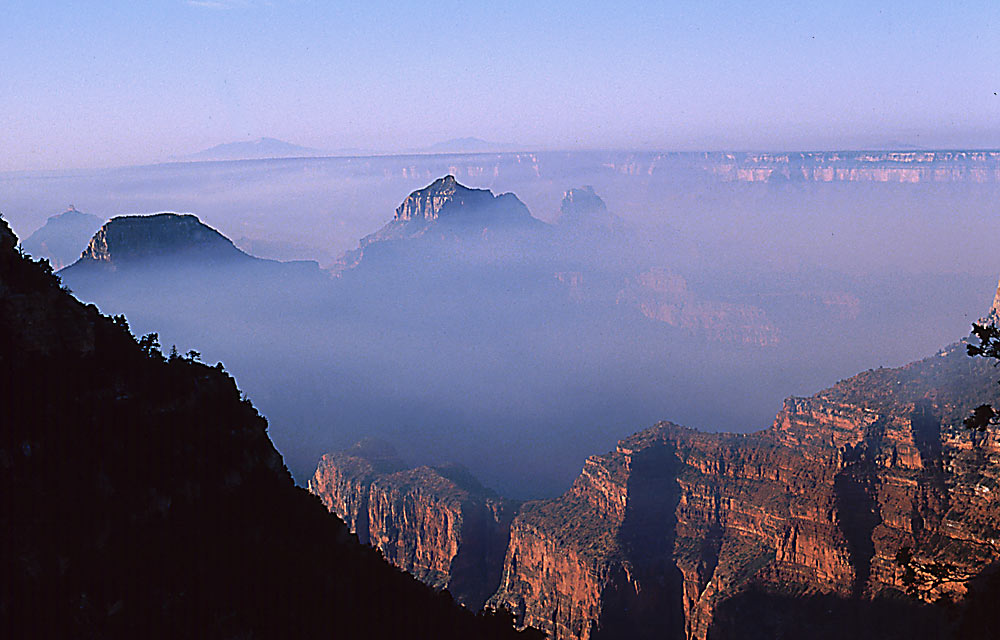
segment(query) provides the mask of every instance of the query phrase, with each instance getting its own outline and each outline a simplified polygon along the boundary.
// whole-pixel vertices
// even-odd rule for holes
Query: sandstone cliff
[[[457,600],[479,610],[498,586],[500,569],[508,541],[510,521],[517,506],[484,488],[464,468],[448,465],[407,468],[390,447],[366,441],[345,452],[324,455],[308,485],[309,491],[318,496],[330,511],[342,517],[361,542],[373,545],[390,562],[412,574],[428,585],[442,589],[447,588]]]
[[[822,625],[862,637],[877,637],[889,622],[893,631],[880,637],[937,637],[944,632],[945,614],[901,599],[902,571],[894,560],[901,547],[911,547],[918,559],[919,597],[928,602],[944,595],[960,599],[967,588],[964,581],[936,583],[926,571],[948,565],[955,575],[973,575],[998,558],[1000,430],[979,435],[963,429],[961,421],[974,404],[997,397],[992,366],[969,360],[959,345],[931,358],[902,368],[867,372],[812,397],[788,399],[771,429],[746,436],[703,433],[664,423],[622,441],[613,453],[591,457],[571,490],[559,499],[526,504],[514,520],[501,585],[491,604],[511,608],[524,623],[543,629],[554,638],[629,637],[729,638],[788,634],[820,637]],[[797,618],[783,611],[793,605],[811,613]]]

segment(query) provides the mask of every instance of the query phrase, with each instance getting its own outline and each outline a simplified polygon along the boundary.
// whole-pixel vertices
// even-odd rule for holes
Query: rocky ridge
[[[622,221],[609,212],[605,203],[596,193],[593,187],[589,185],[577,188],[573,188],[566,191],[560,205],[560,209],[556,224],[575,227],[603,228],[607,230],[620,229],[622,225]]]
[[[422,189],[412,192],[397,208],[393,218],[382,230],[361,240],[362,246],[378,241],[404,236],[412,237],[434,227],[428,224],[437,221],[455,225],[469,224],[479,228],[504,227],[524,225],[532,225],[536,228],[542,228],[544,224],[532,217],[526,206],[512,192],[496,195],[486,189],[475,189],[459,184],[453,175],[446,175]]]
[[[626,280],[625,285],[617,294],[616,302],[633,306],[647,318],[719,341],[752,345],[763,347],[772,346],[780,342],[780,333],[762,309],[751,305],[711,300],[703,298],[691,291],[683,277],[665,268],[652,268]]]
[[[410,256],[432,252],[438,261],[445,261],[457,251],[499,251],[503,253],[527,248],[544,236],[549,226],[532,216],[525,205],[512,193],[497,195],[486,189],[472,189],[458,183],[454,176],[449,174],[408,195],[397,208],[392,219],[377,231],[362,238],[357,249],[345,253],[333,268],[333,272],[341,275],[364,264],[369,265],[387,260],[398,260],[398,254]]]

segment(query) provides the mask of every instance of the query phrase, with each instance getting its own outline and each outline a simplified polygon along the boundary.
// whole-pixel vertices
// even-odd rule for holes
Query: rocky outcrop
[[[498,251],[502,254],[512,250],[527,250],[549,226],[533,217],[525,205],[512,193],[497,195],[486,189],[472,189],[458,183],[454,176],[449,174],[410,194],[397,208],[393,218],[379,230],[362,238],[357,249],[345,253],[333,267],[333,273],[342,274],[364,264],[368,266],[423,252],[421,259],[432,257],[437,260],[453,259],[470,250],[477,255]]]
[[[967,582],[934,580],[934,567],[948,567],[951,576],[973,576],[998,558],[1000,429],[977,435],[962,428],[961,418],[982,399],[996,398],[992,367],[969,361],[960,345],[937,356],[900,369],[868,372],[810,398],[788,399],[771,429],[751,435],[707,434],[664,423],[622,441],[613,453],[590,458],[571,490],[559,499],[526,504],[514,520],[500,588],[490,604],[511,609],[523,623],[539,627],[555,638],[737,637],[767,637],[767,633],[809,635],[825,625],[843,625],[836,618],[892,620],[895,634],[938,638],[945,626],[945,613],[899,599],[903,574],[895,556],[904,546],[915,550],[919,598],[963,598]],[[784,615],[777,602],[816,611],[813,620]],[[871,637],[882,624],[858,631],[860,637]],[[746,603],[771,603],[755,609]]]
[[[613,230],[622,228],[622,221],[609,212],[605,203],[596,193],[592,186],[587,185],[582,187],[570,189],[566,191],[562,200],[557,221],[557,225],[566,226],[572,228]]]
[[[210,367],[190,358],[162,356],[149,339],[138,345],[122,316],[113,320],[68,295],[48,266],[19,255],[7,224],[0,219],[0,496],[0,626],[10,638],[361,637],[471,638],[516,636],[503,616],[476,616],[391,566],[350,534],[345,525],[293,481],[267,434],[267,424],[220,365]]]
[[[541,226],[541,222],[532,217],[526,206],[512,193],[497,195],[486,189],[472,189],[458,183],[453,175],[447,175],[410,194],[396,210],[393,220],[377,233],[362,239],[362,247],[375,241],[420,234],[431,223],[439,220],[450,225],[470,225],[476,229],[524,225]]]
[[[85,264],[89,262],[115,264],[170,257],[180,254],[185,254],[214,261],[249,260],[253,258],[239,250],[230,240],[214,229],[202,223],[196,216],[189,214],[161,213],[147,216],[121,216],[114,218],[99,229],[83,252],[77,264]]]
[[[324,455],[308,485],[309,491],[318,496],[330,511],[343,518],[361,541],[378,549],[388,561],[412,574],[425,583],[439,589],[447,588],[457,600],[477,610],[497,588],[500,569],[508,540],[509,526],[517,505],[503,499],[481,486],[466,469],[453,465],[406,467],[391,448],[367,440],[346,452]]]
[[[491,205],[496,198],[490,191],[482,189],[471,189],[458,183],[453,175],[448,175],[435,181],[427,187],[411,193],[396,210],[394,220],[401,221],[423,220],[428,221],[435,220],[444,215],[462,215],[462,212],[481,208]]]

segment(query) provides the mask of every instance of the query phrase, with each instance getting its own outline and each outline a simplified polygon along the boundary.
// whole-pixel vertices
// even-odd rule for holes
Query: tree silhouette
[[[158,333],[153,332],[143,336],[139,341],[139,348],[145,355],[151,358],[157,358],[162,359],[162,355],[161,346],[158,337]]]
[[[973,323],[972,333],[981,341],[979,345],[967,344],[967,354],[972,357],[983,357],[995,360],[994,366],[1000,361],[1000,329],[993,322],[981,323]],[[979,431],[985,431],[989,426],[1000,424],[1000,412],[989,404],[982,404],[975,408],[972,414],[962,421],[967,428]]]

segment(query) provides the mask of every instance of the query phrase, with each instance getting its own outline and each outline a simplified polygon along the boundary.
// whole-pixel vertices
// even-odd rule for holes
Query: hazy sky
[[[388,151],[418,147],[453,137],[470,136],[536,148],[795,149],[919,146],[1000,147],[1000,2],[759,1],[752,3],[704,0],[667,2],[383,2],[336,3],[307,0],[151,0],[147,2],[10,2],[0,5],[0,170],[102,166],[161,161],[221,143],[269,136],[324,149],[351,147]]]

